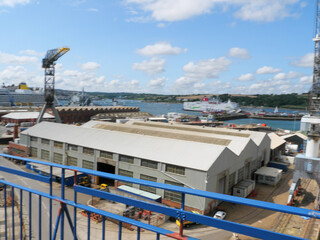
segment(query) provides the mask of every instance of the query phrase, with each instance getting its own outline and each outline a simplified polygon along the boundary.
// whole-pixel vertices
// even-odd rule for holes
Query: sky
[[[25,82],[32,87],[44,87],[44,74],[41,63],[48,50],[66,46],[71,49],[56,62],[56,88],[68,90],[84,91],[149,93],[168,94],[270,94],[303,93],[309,90],[312,82],[314,47],[316,0],[50,0],[0,0],[0,84],[10,85]]]

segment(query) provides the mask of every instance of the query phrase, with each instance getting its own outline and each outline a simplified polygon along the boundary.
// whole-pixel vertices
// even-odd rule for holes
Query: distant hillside
[[[245,95],[241,94],[218,94],[219,98],[223,101],[227,101],[228,99],[241,105],[241,106],[266,107],[276,107],[296,109],[302,110],[307,108],[307,102],[308,94],[301,94],[293,93],[291,94],[282,94],[278,95],[272,94]],[[196,101],[200,100],[205,96],[209,97],[207,98],[218,96],[214,94],[172,95],[141,93],[113,92],[111,93],[99,92],[85,92],[96,99],[110,99],[115,98],[122,99],[135,100],[139,100],[151,102],[157,102],[180,103],[186,101]],[[56,92],[58,99],[70,99],[72,95],[80,91],[72,91],[57,89]]]

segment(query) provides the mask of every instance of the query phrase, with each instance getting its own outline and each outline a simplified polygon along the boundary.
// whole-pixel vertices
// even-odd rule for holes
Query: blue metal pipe
[[[41,164],[49,166],[57,167],[81,172],[88,174],[111,179],[121,181],[153,187],[166,190],[188,194],[197,196],[207,198],[230,202],[238,204],[261,208],[264,209],[280,212],[290,213],[291,214],[305,216],[320,219],[320,212],[313,210],[294,207],[277,204],[255,200],[217,193],[212,192],[208,192],[201,190],[186,188],[183,187],[154,182],[122,176],[114,174],[95,171],[93,170],[81,168],[73,166],[67,166],[48,162],[44,162],[36,160],[0,153],[0,156],[6,157],[28,162],[32,162]]]

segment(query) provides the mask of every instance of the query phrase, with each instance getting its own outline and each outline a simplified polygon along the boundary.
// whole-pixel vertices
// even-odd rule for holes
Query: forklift
[[[83,177],[82,176],[79,180],[78,185],[86,187],[91,187],[91,178],[87,176]]]

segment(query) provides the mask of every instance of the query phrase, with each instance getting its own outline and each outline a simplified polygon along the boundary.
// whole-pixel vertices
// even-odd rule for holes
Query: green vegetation
[[[232,101],[237,103],[242,106],[262,107],[277,107],[304,110],[302,109],[306,109],[308,96],[307,94],[302,94],[293,93],[289,94],[282,94],[278,95],[272,94],[250,95],[235,95],[223,94],[219,96],[222,101],[226,101],[229,99]],[[181,103],[186,100],[191,101],[197,101],[201,100],[204,94],[192,95],[165,95],[159,94],[137,93],[132,93],[116,92],[112,93],[96,92],[86,92],[96,100],[101,99],[111,99],[115,98],[120,99],[135,100],[139,100],[151,102],[177,103]],[[74,92],[63,90],[58,90],[58,95],[59,95],[65,98],[70,98]],[[216,95],[208,94],[208,97],[214,96]]]
[[[255,95],[255,97],[249,96],[231,96],[227,94],[220,95],[219,98],[220,97],[222,101],[226,101],[231,98],[231,101],[236,102],[243,106],[251,106],[258,107],[262,106],[267,107],[276,107],[296,109],[306,109],[307,105],[307,101],[308,95],[306,94],[302,94],[300,95],[296,93],[291,93],[293,94],[286,94],[276,95],[272,94],[268,95]]]

